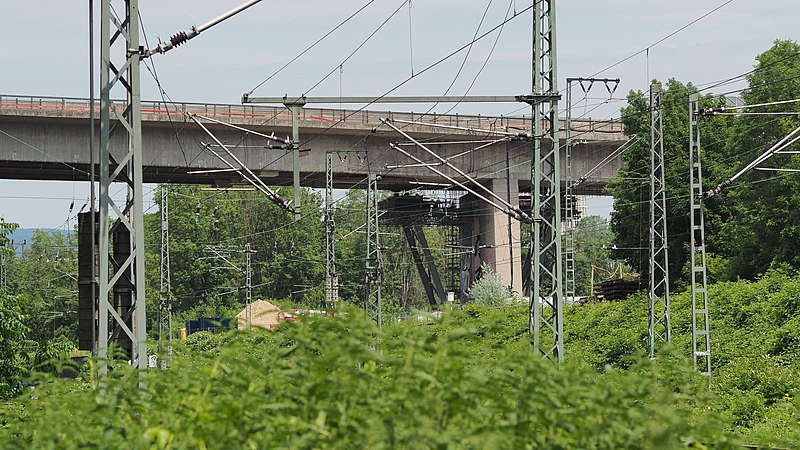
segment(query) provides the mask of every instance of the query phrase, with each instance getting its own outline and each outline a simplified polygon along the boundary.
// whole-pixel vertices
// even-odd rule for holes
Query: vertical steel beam
[[[531,189],[533,219],[530,248],[531,270],[529,287],[530,307],[529,328],[533,336],[534,350],[545,357],[558,361],[562,361],[564,349],[562,312],[564,301],[564,281],[561,246],[561,182],[558,128],[558,101],[556,39],[556,19],[555,0],[535,1],[533,23],[533,92],[531,96],[533,123],[533,141],[531,175]],[[548,136],[549,146],[544,145],[544,136]]]
[[[650,237],[649,248],[650,252],[649,265],[649,331],[650,357],[654,359],[657,343],[671,343],[670,302],[669,294],[668,245],[666,195],[663,129],[663,121],[661,109],[661,94],[659,85],[653,83],[650,88],[651,133],[650,164]]]
[[[690,226],[691,272],[692,319],[692,351],[693,363],[695,370],[700,370],[701,375],[706,376],[711,384],[711,357],[709,325],[709,307],[705,242],[701,154],[699,120],[699,94],[691,94],[689,101],[690,182]]]
[[[380,252],[378,221],[378,198],[377,185],[378,177],[374,174],[368,174],[368,181],[366,215],[367,245],[365,287],[365,301],[364,305],[367,318],[375,321],[380,329],[382,325],[381,310],[381,293],[382,271]]]
[[[98,354],[100,359],[100,375],[106,374],[111,334],[125,333],[133,343],[131,363],[140,369],[147,368],[144,256],[142,169],[142,142],[140,104],[140,60],[138,0],[103,0],[101,8],[101,72],[100,201],[100,250]],[[111,246],[111,231],[106,224],[109,217],[130,234],[130,254],[112,274],[109,270],[109,261]],[[133,296],[133,315],[130,328],[114,309],[109,299],[116,288],[130,289]],[[121,154],[113,155],[111,145],[112,123],[115,134],[123,134],[128,148]],[[123,183],[127,188],[127,197],[121,205],[110,195],[113,183]],[[122,103],[112,103],[111,98],[117,90],[125,94]],[[130,280],[126,279],[125,273],[130,273]]]
[[[338,300],[338,278],[336,272],[335,239],[335,228],[333,198],[333,152],[326,152],[326,181],[325,204],[326,255],[326,278],[325,293],[326,305],[331,311]]]

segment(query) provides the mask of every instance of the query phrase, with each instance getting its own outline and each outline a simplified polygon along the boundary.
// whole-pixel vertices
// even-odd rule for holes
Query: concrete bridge
[[[395,125],[445,158],[492,191],[515,205],[520,203],[520,193],[530,190],[531,118],[425,114],[305,108],[299,114],[301,150],[300,166],[302,186],[325,187],[325,152],[337,152],[333,167],[335,188],[365,187],[364,179],[369,172],[381,175],[379,189],[399,191],[426,186],[429,190],[450,182],[389,146],[392,142],[430,165],[436,160],[395,131],[382,124],[381,119],[395,120]],[[205,146],[213,141],[186,113],[204,116],[203,123],[248,167],[269,185],[292,185],[292,155],[278,142],[215,123],[213,119],[284,139],[291,135],[291,115],[286,107],[184,103],[142,102],[143,176],[146,183],[203,183],[226,186],[243,181],[233,172],[207,172],[228,167],[209,150],[222,150]],[[81,99],[0,96],[0,178],[73,181],[89,179],[89,120],[91,103]],[[445,287],[461,293],[470,286],[482,261],[490,264],[516,292],[522,292],[520,224],[485,203],[465,196],[461,201],[460,221],[452,245],[477,249],[475,254],[453,264],[455,285]],[[572,154],[573,179],[585,176],[626,141],[620,122],[577,119],[572,122],[573,149]],[[602,194],[602,188],[622,165],[619,155],[587,177],[574,192],[579,194]],[[112,153],[121,152],[128,145],[122,134],[112,135]],[[445,166],[436,169],[462,182],[467,181]],[[521,137],[504,140],[496,131],[518,133]],[[95,103],[95,116],[99,118],[99,103]],[[419,122],[436,124],[444,127],[425,126]],[[445,286],[435,287],[441,294]]]
[[[519,190],[528,190],[530,179],[530,144],[528,140],[515,140],[488,145],[500,138],[494,131],[531,133],[531,118],[402,113],[387,111],[363,111],[305,108],[300,111],[300,141],[304,150],[300,161],[302,185],[314,187],[324,187],[325,151],[340,151],[333,168],[336,187],[346,188],[362,180],[370,171],[381,175],[380,188],[398,191],[416,187],[421,183],[442,183],[446,181],[423,166],[398,167],[415,163],[388,145],[396,142],[427,163],[435,160],[379,121],[383,118],[424,122],[469,129],[440,128],[418,125],[402,125],[403,130],[425,143],[473,177],[483,181],[506,179],[506,144],[508,148],[509,174]],[[89,161],[89,101],[84,99],[0,96],[0,179],[79,180],[88,179]],[[239,180],[231,173],[198,174],[189,172],[227,168],[225,164],[200,144],[213,141],[185,115],[190,112],[286,139],[291,133],[291,116],[284,106],[227,105],[217,104],[142,102],[144,182],[206,183],[226,185]],[[292,157],[276,143],[277,148],[269,148],[267,139],[205,121],[211,130],[249,167],[269,184],[290,185],[292,177]],[[577,178],[589,171],[626,140],[619,122],[576,119],[573,123],[573,176]],[[621,166],[621,158],[616,158],[586,179],[577,190],[577,194],[601,194],[603,187]],[[126,145],[122,138],[113,140],[112,145],[119,149]],[[95,106],[99,134],[99,101]],[[441,166],[443,172],[457,177],[453,171]]]

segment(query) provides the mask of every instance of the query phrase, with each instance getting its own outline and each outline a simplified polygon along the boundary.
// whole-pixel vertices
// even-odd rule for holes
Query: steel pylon
[[[364,307],[367,318],[376,322],[379,328],[382,326],[381,307],[381,294],[382,268],[380,252],[378,220],[378,198],[377,185],[378,177],[374,174],[368,174],[368,181],[366,213],[366,229],[367,245],[365,287],[365,298]]]
[[[705,242],[702,172],[699,120],[699,94],[691,94],[689,101],[690,179],[690,226],[691,272],[692,320],[692,354],[694,368],[711,381],[711,357],[709,319],[709,307]]]
[[[561,245],[561,182],[558,128],[558,102],[556,42],[556,19],[555,0],[535,1],[533,31],[533,91],[531,97],[533,124],[533,140],[531,176],[532,215],[533,219],[530,248],[531,268],[529,288],[530,307],[529,328],[533,336],[534,350],[545,357],[559,361],[563,359],[564,345],[562,312],[564,301],[564,280]],[[543,145],[546,135],[549,146]]]
[[[172,339],[173,335],[172,326],[172,309],[171,286],[169,228],[169,189],[167,184],[162,184],[160,188],[161,200],[161,241],[160,264],[160,278],[159,321],[159,358],[162,358],[163,348],[163,340],[164,328],[167,332],[167,353],[169,362],[171,363],[172,353]]]
[[[138,0],[103,0],[101,8],[101,66],[100,77],[101,119],[100,142],[100,223],[104,224],[110,217],[116,224],[111,228],[100,226],[99,317],[98,352],[101,375],[106,373],[110,344],[114,338],[128,338],[132,344],[130,362],[140,370],[147,367],[145,296],[141,116],[140,107],[140,60]],[[115,254],[124,255],[117,258],[110,258],[112,228],[115,235],[130,237],[125,253],[115,247]],[[115,182],[127,186],[126,200],[119,202],[112,197],[111,189]],[[115,308],[111,297],[122,293],[130,298],[130,307]],[[111,140],[112,132],[116,135],[124,135],[119,140],[128,143],[123,151],[112,152]],[[111,102],[112,95],[123,97],[122,102]],[[114,261],[114,268],[110,271],[109,262]]]
[[[575,297],[575,229],[577,225],[577,221],[574,213],[575,209],[573,194],[573,185],[572,162],[571,154],[573,145],[571,129],[572,113],[572,79],[568,78],[566,85],[566,100],[565,149],[564,160],[565,164],[564,173],[565,178],[564,191],[564,246],[563,251],[564,257],[564,280],[565,298],[572,299]]]
[[[668,247],[666,194],[663,128],[663,121],[661,109],[661,96],[660,85],[652,84],[650,88],[651,134],[650,159],[650,195],[649,290],[649,349],[650,357],[654,359],[657,343],[671,343],[670,302],[669,294]]]
[[[326,181],[325,204],[326,257],[325,296],[326,307],[332,310],[338,300],[338,279],[336,271],[335,238],[335,228],[333,198],[333,153],[326,151]]]

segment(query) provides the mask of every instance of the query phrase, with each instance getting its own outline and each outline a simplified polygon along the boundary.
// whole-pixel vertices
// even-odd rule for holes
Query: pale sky
[[[734,0],[717,11],[639,55],[606,71],[599,71],[646,48],[721,5],[726,0],[562,0],[557,3],[558,86],[564,91],[566,77],[598,76],[623,80],[610,102],[603,86],[596,86],[584,100],[582,92],[573,93],[573,116],[616,117],[629,90],[646,90],[652,77],[662,80],[672,78],[702,86],[752,70],[756,55],[768,49],[776,38],[798,40],[797,20],[800,16],[800,3],[796,0]],[[354,19],[258,89],[252,95],[275,96],[304,94],[321,96],[356,95],[381,95],[407,79],[413,71],[417,75],[392,95],[444,95],[467,54],[463,51],[435,68],[419,75],[424,68],[471,41],[488,6],[479,35],[501,23],[507,11],[519,11],[529,6],[531,0],[416,0],[410,8],[400,0],[375,0]],[[266,0],[170,52],[151,58],[162,87],[171,100],[239,104],[240,98],[369,0]],[[0,95],[88,97],[88,3],[42,0],[31,2],[0,0],[3,22],[0,31],[1,44]],[[530,92],[531,50],[531,16],[528,12],[506,24],[491,55],[497,32],[476,43],[449,94],[510,95]],[[68,183],[0,181],[0,217],[27,227],[58,227],[67,222],[70,204],[74,202],[73,215],[87,201],[88,185]],[[240,4],[242,0],[139,0],[142,21],[150,47],[177,32],[202,23]],[[459,105],[454,112],[490,114],[527,114],[529,110],[518,105],[483,105]],[[142,70],[142,98],[151,100],[161,97],[150,70]],[[399,12],[340,68],[342,61],[400,6]],[[422,110],[425,106],[381,106],[373,109]],[[95,0],[95,38],[99,38],[99,0]],[[744,87],[742,83],[717,89],[720,94]],[[486,65],[470,90],[466,91],[487,59]],[[438,105],[436,111],[445,112],[450,105]]]

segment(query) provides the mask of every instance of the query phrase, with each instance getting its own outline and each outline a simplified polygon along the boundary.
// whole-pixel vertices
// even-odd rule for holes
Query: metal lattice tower
[[[246,262],[245,279],[246,283],[245,287],[246,291],[246,299],[247,329],[252,328],[252,274],[251,255],[256,252],[251,248],[251,244],[249,242],[245,244],[244,251],[246,255]]]
[[[692,320],[692,352],[694,368],[711,381],[711,355],[709,326],[707,276],[705,241],[703,196],[701,154],[699,122],[699,94],[691,94],[689,101],[690,179],[690,225],[691,271]]]
[[[336,272],[335,239],[335,228],[333,198],[333,153],[327,151],[326,156],[326,181],[325,204],[326,255],[325,301],[328,308],[333,309],[338,299],[338,278]]]
[[[656,84],[652,84],[650,90],[651,130],[650,167],[650,220],[649,299],[649,323],[650,357],[655,357],[655,348],[658,342],[671,343],[670,303],[669,294],[668,247],[666,196],[663,126],[663,120],[661,110],[661,96],[660,87]]]
[[[446,274],[445,287],[446,291],[454,293],[454,298],[460,301],[461,295],[461,254],[458,250],[461,246],[460,227],[456,225],[444,226],[445,242],[450,249],[445,258],[446,268]]]
[[[163,350],[163,331],[165,327],[167,331],[167,352],[171,363],[172,349],[172,309],[171,286],[170,259],[169,232],[169,212],[168,185],[164,184],[161,187],[161,243],[160,266],[160,291],[159,314],[159,358]],[[163,315],[166,309],[166,317]]]
[[[564,280],[561,245],[561,182],[558,128],[558,98],[556,54],[556,21],[555,0],[535,1],[533,31],[533,91],[528,101],[533,105],[533,149],[531,173],[531,189],[533,219],[530,248],[531,270],[529,287],[530,307],[530,331],[533,335],[534,349],[545,357],[559,361],[563,359],[564,344],[562,311],[564,302]],[[545,133],[549,138],[549,149],[543,145]]]
[[[100,239],[99,314],[98,354],[100,361],[100,375],[106,374],[112,333],[124,333],[133,343],[131,358],[132,364],[140,369],[147,368],[145,293],[142,158],[142,141],[140,109],[140,60],[138,0],[103,0],[101,10],[101,60],[100,83],[101,92],[100,169],[100,222],[104,223],[109,216],[130,235],[130,252],[113,273],[109,271],[111,243],[111,229],[101,226]],[[133,299],[132,307],[124,317],[117,312],[110,300],[115,289],[125,290],[130,289]],[[128,188],[125,203],[119,204],[110,196],[113,183],[122,183]],[[112,154],[111,137],[113,130],[116,135],[123,134],[128,147],[120,154]],[[112,92],[125,92],[121,102],[111,102]]]
[[[382,324],[381,313],[381,292],[382,270],[379,241],[378,214],[378,198],[377,185],[378,177],[374,174],[369,174],[368,179],[366,214],[367,248],[365,286],[365,301],[364,305],[367,318],[375,321],[380,329]]]
[[[572,83],[573,79],[568,78],[566,84],[566,103],[565,152],[565,163],[564,220],[565,227],[564,240],[564,279],[565,297],[568,299],[573,299],[575,295],[575,250],[574,231],[577,224],[574,216],[573,187],[572,166],[571,153],[573,144],[571,135],[572,107]]]

